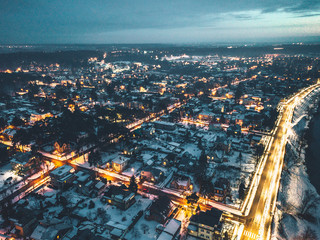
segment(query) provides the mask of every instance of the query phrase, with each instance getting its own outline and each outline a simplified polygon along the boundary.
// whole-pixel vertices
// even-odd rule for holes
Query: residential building
[[[201,211],[194,215],[190,218],[190,222],[188,228],[188,234],[195,237],[202,239],[211,240],[218,240],[222,239],[221,236],[221,232],[222,226],[221,217],[223,212],[217,209],[213,208],[212,209],[205,212]]]
[[[116,206],[119,208],[124,210],[129,208],[135,201],[135,194],[127,189],[123,186],[117,186],[111,185],[110,187],[106,189],[104,194],[101,200],[106,203],[108,203]]]
[[[157,182],[161,180],[164,176],[163,172],[160,170],[156,168],[150,166],[146,166],[141,172],[140,176],[141,180],[145,180],[149,182]]]
[[[164,223],[167,219],[170,214],[173,210],[173,204],[170,199],[166,196],[160,196],[158,199],[154,200],[148,209],[145,215],[145,218],[148,220],[153,220],[157,221],[161,223]]]
[[[182,190],[189,190],[191,185],[191,181],[190,177],[178,174],[175,174],[173,177],[173,179],[170,185],[171,188],[174,188]]]
[[[129,158],[122,156],[121,156],[113,160],[112,161],[112,166],[113,170],[118,171],[116,172],[121,172],[125,169],[128,164],[129,160]]]
[[[68,184],[70,184],[74,181],[75,177],[74,172],[73,174],[74,169],[70,166],[68,165],[64,165],[54,170],[50,173],[51,181],[52,186],[60,188]]]

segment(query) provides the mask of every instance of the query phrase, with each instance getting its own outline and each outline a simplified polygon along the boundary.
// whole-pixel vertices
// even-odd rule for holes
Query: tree
[[[190,129],[187,129],[185,135],[185,141],[186,141],[190,140],[191,134],[189,130]]]
[[[201,179],[200,179],[199,183],[200,187],[200,193],[205,197],[209,198],[212,194],[214,190],[214,187],[212,181],[206,177],[205,177]]]
[[[11,125],[16,126],[14,127],[23,126],[24,125],[24,121],[20,118],[16,116],[15,116],[11,122]]]
[[[202,142],[202,138],[200,138],[198,142],[198,147],[201,151],[203,149]]]
[[[199,204],[198,204],[196,209],[196,213],[200,213],[201,211]]]
[[[219,122],[223,124],[223,122],[224,124],[226,120],[224,114],[222,113],[221,117]]]
[[[235,92],[235,103],[238,104],[240,99],[243,93],[242,87],[243,86],[239,84],[237,87],[236,91]]]
[[[305,190],[303,195],[299,197],[302,199],[300,207],[298,209],[298,215],[303,218],[306,219],[310,219],[310,216],[312,219],[311,213],[316,209],[320,202],[320,196],[319,198],[316,192],[309,189],[307,190]]]
[[[259,145],[256,145],[255,149],[254,154],[256,158],[256,162],[258,162],[258,160],[262,155],[264,151],[264,146],[261,144],[257,144]]]
[[[90,154],[88,160],[90,166],[97,166],[101,161],[101,156],[99,151],[94,151],[93,149]]]
[[[21,146],[29,144],[31,140],[29,135],[27,131],[25,129],[21,129],[17,131],[13,137],[13,144],[16,148],[17,145],[23,145]]]
[[[187,203],[193,205],[197,203],[199,199],[199,198],[195,192],[190,195],[186,197]]]
[[[204,150],[202,150],[198,163],[199,168],[201,172],[205,171],[206,168],[208,164],[207,158],[206,154]]]
[[[6,147],[0,147],[0,164],[4,163],[9,161],[9,155],[8,151]]]
[[[201,187],[205,183],[207,179],[206,174],[206,169],[208,164],[207,159],[207,157],[204,150],[202,150],[202,152],[200,156],[199,160],[195,169],[195,174],[197,182],[200,184]],[[202,187],[201,188],[202,190]]]
[[[5,120],[3,119],[5,118],[0,118],[0,130],[3,130],[6,126],[7,124]]]
[[[316,232],[308,226],[306,230],[299,236],[294,239],[295,240],[314,240],[318,239],[317,236]]]
[[[242,153],[240,150],[238,157],[237,158],[237,162],[240,162],[240,171],[242,166],[242,162],[243,156],[242,158]]]
[[[239,199],[243,200],[245,196],[245,185],[242,181],[239,186]]]
[[[91,166],[89,167],[94,166],[94,171],[95,169],[97,166],[97,165],[101,163],[101,155],[99,151],[94,151],[94,150],[89,154],[88,161],[89,164]],[[95,172],[96,174],[96,171]]]
[[[137,193],[138,187],[137,183],[136,182],[135,176],[133,174],[130,179],[129,190],[135,193]]]
[[[88,206],[89,209],[91,209],[95,207],[95,204],[91,199]]]

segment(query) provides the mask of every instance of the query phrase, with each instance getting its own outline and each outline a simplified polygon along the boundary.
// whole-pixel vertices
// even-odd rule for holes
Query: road
[[[294,110],[298,102],[320,86],[318,83],[309,87],[301,91],[282,104],[279,115],[268,146],[262,158],[261,172],[257,173],[257,179],[260,180],[255,191],[250,192],[252,200],[249,199],[246,207],[243,211],[244,215],[247,215],[247,220],[242,233],[241,239],[269,239],[271,232],[271,224],[277,198],[285,152],[285,148],[287,140],[287,133],[291,125]],[[255,184],[254,180],[252,184]]]
[[[210,200],[204,203],[204,199],[200,199],[200,205],[203,210],[213,207],[230,213],[230,219],[240,222],[245,222],[244,227],[238,235],[243,239],[268,239],[270,236],[270,228],[278,192],[287,138],[287,133],[290,126],[295,106],[298,104],[299,100],[303,98],[320,86],[320,84],[316,84],[304,89],[292,97],[281,105],[280,112],[274,128],[271,134],[270,139],[252,182],[249,191],[248,196],[245,201],[241,210]],[[186,201],[181,192],[166,188],[161,188],[155,185],[148,183],[139,184],[139,190],[147,188],[151,194],[160,195],[165,194],[175,201],[182,205],[186,205]],[[118,173],[97,168],[91,170],[96,172],[101,176],[109,180],[120,181],[125,183],[129,183],[129,177]],[[157,119],[162,115],[166,113],[164,111],[136,122],[127,127],[131,129],[139,128],[144,122],[152,121]],[[60,162],[61,165],[68,164],[78,168],[89,168],[74,163],[75,157],[71,157],[71,159],[65,159],[63,162],[53,158],[50,160]],[[184,104],[178,103],[168,107],[168,111],[170,112]],[[38,186],[47,183],[47,177],[44,181],[32,182]],[[30,186],[26,186],[23,190],[30,192]],[[19,195],[20,191],[14,194],[15,196]]]
[[[80,169],[97,173],[100,176],[114,182],[121,182],[128,185],[130,181],[130,176],[125,175],[123,174],[108,170],[99,168],[89,167],[88,164],[83,164],[83,160],[79,161],[78,159],[73,159],[75,160],[69,161],[71,160],[63,162],[77,169]],[[148,182],[138,183],[139,190],[143,190],[146,189],[150,194],[157,195],[167,195],[171,199],[176,202],[182,203],[181,204],[186,206],[186,200],[184,194],[183,196],[183,191],[180,191],[164,187],[161,187]],[[242,215],[240,210],[238,208],[225,204],[213,200],[200,198],[199,202],[201,209],[205,210],[213,207],[226,212],[233,214],[235,219],[238,219]]]
[[[230,213],[230,219],[235,221],[242,222],[246,219],[243,231],[240,233],[241,239],[268,239],[270,236],[272,217],[277,197],[285,151],[285,147],[287,139],[287,132],[290,126],[294,109],[298,102],[314,90],[320,86],[320,85],[314,85],[302,90],[281,105],[280,112],[274,128],[271,134],[270,139],[251,185],[248,196],[241,210],[236,209],[226,205],[210,200],[205,204],[199,204],[203,210],[213,207]],[[165,194],[170,197],[173,201],[177,202],[182,205],[186,205],[186,201],[180,192],[165,188],[161,188],[155,185],[148,183],[139,184],[139,190],[147,188],[150,193],[156,195],[161,195]],[[97,168],[92,170],[98,172],[99,175],[113,181],[120,181],[125,183],[129,183],[129,177],[118,173]],[[129,127],[133,129],[140,127],[143,122],[151,121],[159,118],[165,112],[162,112],[154,116],[136,122]],[[65,161],[69,164],[77,168],[88,168],[70,161]],[[178,104],[169,109],[170,111],[182,105]],[[200,202],[204,201],[202,198]]]

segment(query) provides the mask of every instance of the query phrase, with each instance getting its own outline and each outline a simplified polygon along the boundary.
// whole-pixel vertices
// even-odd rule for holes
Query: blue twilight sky
[[[320,39],[320,0],[156,0],[37,0],[0,0],[0,43],[106,43],[182,43],[266,41],[289,40],[297,41],[311,37]]]

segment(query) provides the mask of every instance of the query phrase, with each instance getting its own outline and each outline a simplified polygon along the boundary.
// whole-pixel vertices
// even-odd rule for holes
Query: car
[[[209,204],[205,204],[205,206],[211,209],[212,207],[213,206]]]

